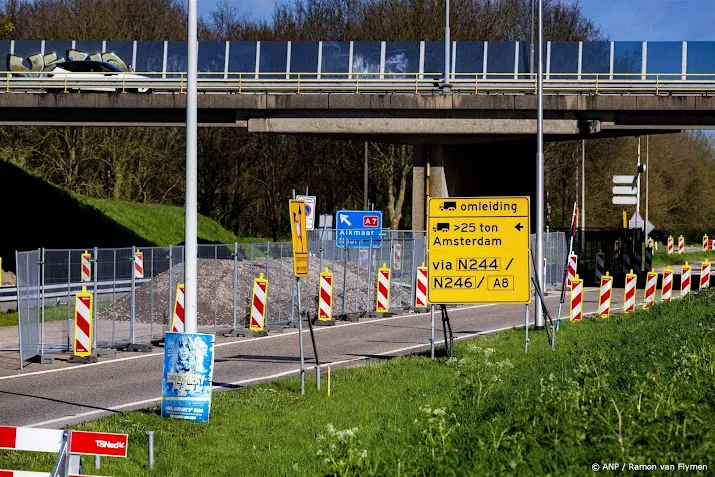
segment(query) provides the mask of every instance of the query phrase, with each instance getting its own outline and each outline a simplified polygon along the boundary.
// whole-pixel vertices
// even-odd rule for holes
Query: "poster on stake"
[[[165,332],[165,339],[161,417],[185,419],[196,422],[208,422],[209,418],[210,408],[214,359],[214,346],[215,338],[212,334]]]

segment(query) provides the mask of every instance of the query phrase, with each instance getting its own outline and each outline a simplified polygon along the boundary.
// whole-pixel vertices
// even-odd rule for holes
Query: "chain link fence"
[[[160,247],[55,250],[49,249],[18,253],[18,306],[20,313],[20,355],[23,362],[46,351],[72,350],[74,331],[74,296],[85,287],[94,294],[93,321],[94,347],[123,349],[133,344],[148,344],[159,341],[170,327],[177,284],[184,282],[184,246]],[[266,323],[268,328],[296,324],[297,293],[293,270],[292,246],[290,242],[198,245],[198,332],[219,334],[248,328],[253,280],[261,275],[268,280]],[[384,265],[391,270],[390,308],[394,311],[414,307],[414,290],[417,268],[426,261],[426,242],[424,232],[392,231],[360,248],[338,247],[334,230],[313,230],[309,235],[309,275],[301,280],[302,309],[312,314],[317,313],[319,274],[327,269],[333,274],[333,316],[374,311],[377,270]],[[560,284],[567,252],[566,236],[563,232],[545,234],[546,282],[550,285]],[[81,270],[82,256],[85,252],[91,256],[91,273],[88,281],[82,281]],[[136,252],[142,253],[143,276],[134,276]]]

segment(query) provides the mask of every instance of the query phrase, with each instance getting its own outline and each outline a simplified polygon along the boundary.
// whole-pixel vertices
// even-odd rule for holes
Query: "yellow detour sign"
[[[429,198],[428,249],[428,302],[443,304],[488,303],[502,303],[527,304],[531,302],[530,283],[530,203],[528,197],[433,198]]]
[[[290,214],[292,238],[293,251],[294,273],[295,277],[308,277],[308,254],[306,228],[306,216],[305,201],[294,199],[290,201]]]
[[[81,357],[91,356],[92,351],[92,323],[93,297],[92,293],[87,292],[86,286],[82,286],[82,291],[76,294],[75,311],[74,355]]]

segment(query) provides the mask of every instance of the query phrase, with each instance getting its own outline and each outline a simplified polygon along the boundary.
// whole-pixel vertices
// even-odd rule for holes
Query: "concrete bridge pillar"
[[[531,230],[534,231],[535,221],[535,167],[536,143],[534,139],[515,139],[509,141],[462,145],[419,145],[414,147],[414,157],[412,203],[412,230],[426,230],[426,197],[515,196],[531,196]]]
[[[413,149],[414,153],[413,178],[412,203],[412,230],[425,230],[427,213],[427,197],[448,197],[449,193],[445,175],[444,156],[444,145],[415,145]]]

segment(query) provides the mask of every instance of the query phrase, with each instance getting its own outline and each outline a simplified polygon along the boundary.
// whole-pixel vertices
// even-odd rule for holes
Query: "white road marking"
[[[163,353],[152,353],[142,355],[120,358],[81,365],[77,366],[30,372],[21,374],[5,376],[0,377],[0,381],[45,374],[52,373],[85,369],[89,367],[111,364],[131,360],[155,357],[163,357]],[[325,332],[350,326],[368,325],[376,323],[400,319],[429,315],[430,312],[405,315],[399,315],[394,317],[370,319],[369,321],[351,322],[335,326],[314,328],[314,332]],[[219,348],[227,346],[239,345],[267,339],[273,339],[298,333],[297,329],[294,330],[261,337],[251,338],[215,344],[215,348]],[[495,306],[495,304],[483,304],[453,309],[453,311],[460,311]],[[304,334],[310,330],[303,330]]]
[[[111,407],[106,410],[95,410],[68,416],[61,417],[24,426],[27,427],[40,427],[55,424],[74,419],[96,416],[103,414],[108,414],[112,411],[119,411],[127,408],[149,404],[161,401],[161,397],[157,397],[149,399],[127,403]],[[292,376],[300,374],[300,369],[295,369],[270,375],[247,379],[221,385],[213,386],[212,389],[219,389],[237,386],[244,386],[253,383],[263,381],[270,381],[279,378]],[[524,327],[524,324],[502,327],[454,337],[455,341],[512,329],[519,329]],[[377,353],[373,356],[383,356],[423,348],[429,348],[429,343],[400,348]],[[371,359],[371,356],[360,356],[355,358],[322,364],[321,368],[327,367],[329,363],[332,366],[347,364]],[[316,369],[315,365],[305,367],[306,374],[310,371]],[[597,315],[597,311],[582,315],[587,316]],[[464,308],[465,309],[492,305],[479,305],[479,306]],[[533,324],[533,319],[528,323]]]

